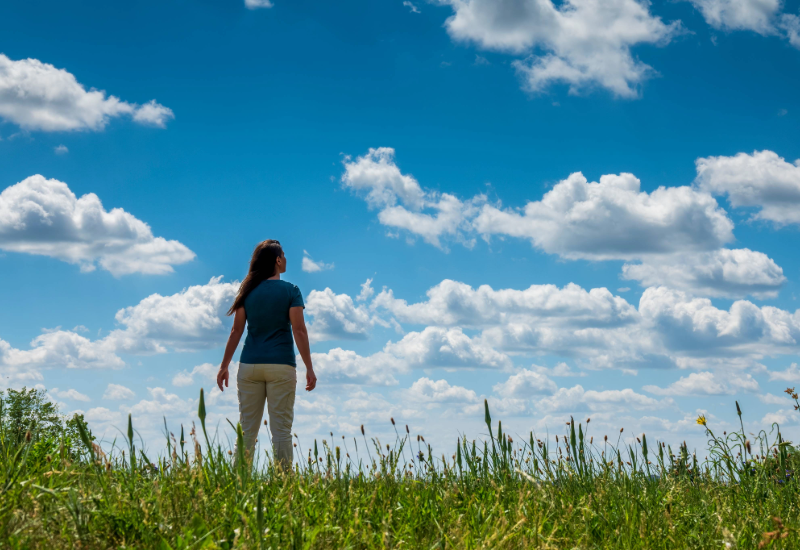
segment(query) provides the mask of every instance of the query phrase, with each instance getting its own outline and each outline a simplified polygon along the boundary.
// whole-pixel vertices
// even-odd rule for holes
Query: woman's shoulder
[[[284,288],[290,291],[295,292],[300,292],[300,290],[298,286],[291,282],[281,279],[275,282],[277,282]]]

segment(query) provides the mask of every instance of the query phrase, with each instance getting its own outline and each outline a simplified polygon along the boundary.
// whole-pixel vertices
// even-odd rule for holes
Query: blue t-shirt
[[[299,288],[295,285],[279,279],[262,281],[247,297],[244,303],[247,325],[247,334],[239,362],[250,364],[282,364],[296,367],[295,351],[289,316],[290,307],[305,307]]]

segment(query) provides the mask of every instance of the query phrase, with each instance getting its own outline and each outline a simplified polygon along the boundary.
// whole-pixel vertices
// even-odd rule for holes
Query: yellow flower
[[[704,415],[700,415],[697,419],[696,421],[698,425],[706,426],[708,424]]]

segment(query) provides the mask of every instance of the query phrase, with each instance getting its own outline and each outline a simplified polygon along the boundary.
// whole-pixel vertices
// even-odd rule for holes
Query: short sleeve
[[[304,303],[302,295],[300,289],[296,285],[292,285],[292,299],[290,307],[304,307]]]

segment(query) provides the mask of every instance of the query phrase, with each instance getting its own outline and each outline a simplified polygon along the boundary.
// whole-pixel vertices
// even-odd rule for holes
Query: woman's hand
[[[306,375],[307,380],[306,391],[312,391],[315,387],[317,382],[317,378],[312,368],[307,368]]]
[[[224,386],[228,388],[229,382],[229,371],[227,367],[223,368],[221,365],[217,375],[217,383],[220,391],[224,391],[223,386],[223,380],[224,382]]]

